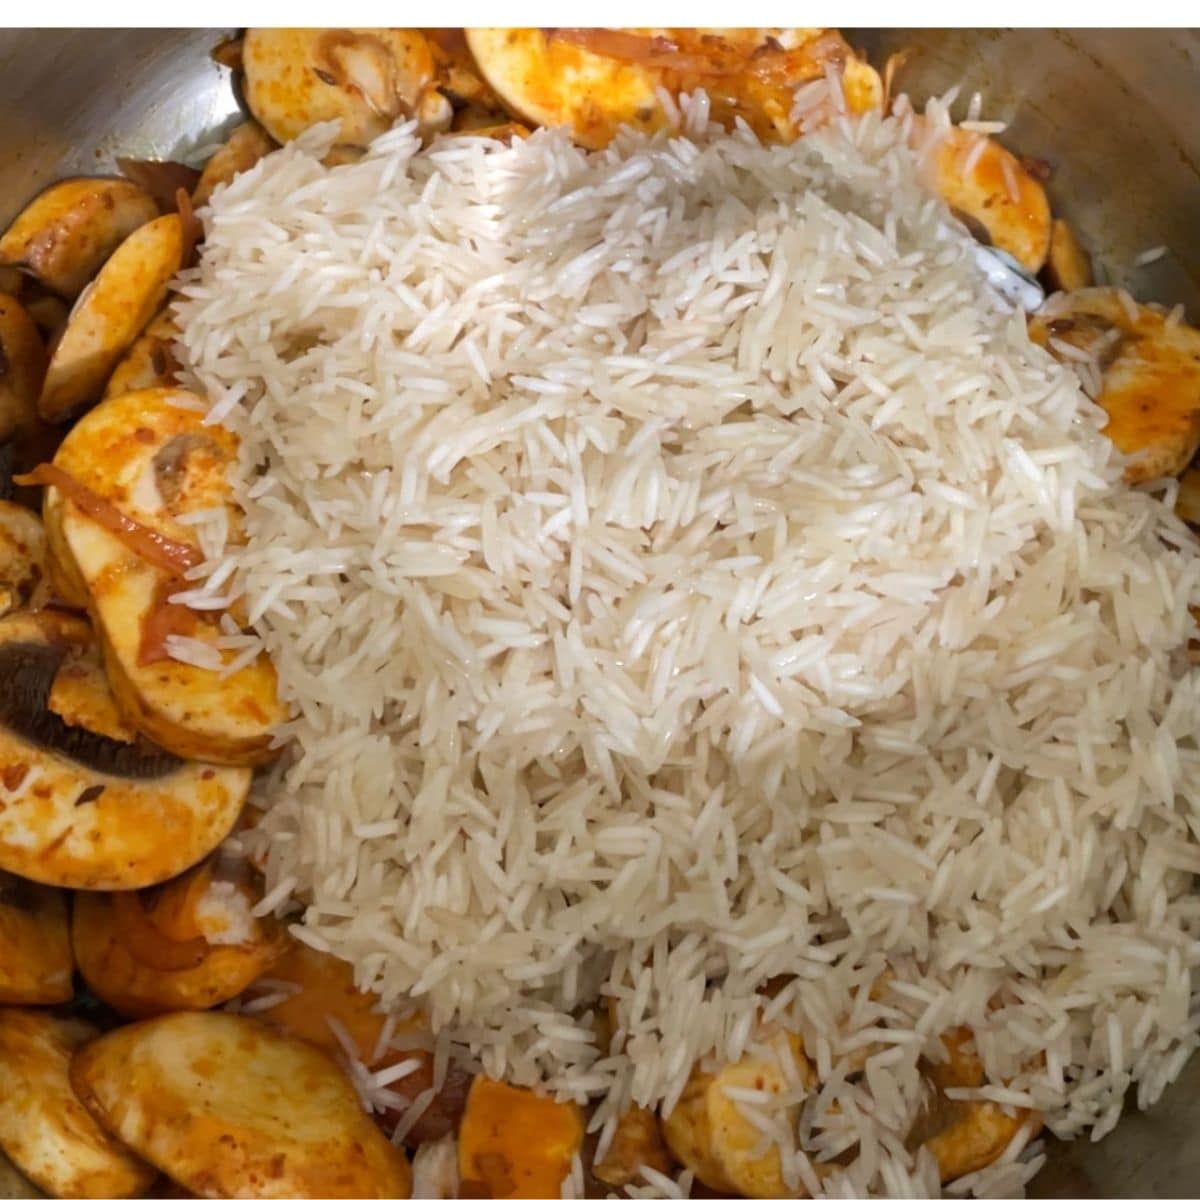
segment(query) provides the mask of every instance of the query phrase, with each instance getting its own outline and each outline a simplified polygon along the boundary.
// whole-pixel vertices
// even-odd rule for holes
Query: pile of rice
[[[325,129],[273,155],[213,198],[205,253],[177,305],[194,382],[243,441],[237,479],[247,534],[195,573],[209,603],[241,595],[295,713],[257,835],[269,852],[267,907],[304,906],[298,936],[347,959],[388,1004],[427,1003],[447,1045],[514,1081],[600,1101],[594,1124],[607,1134],[627,1103],[672,1105],[698,1060],[740,1057],[757,1038],[766,982],[777,981],[765,1018],[799,1031],[819,1078],[791,1122],[746,1103],[796,1185],[838,1194],[937,1192],[937,1168],[904,1141],[922,1092],[917,1062],[956,1024],[973,1028],[991,1082],[977,1096],[1040,1110],[1056,1134],[1109,1131],[1128,1092],[1152,1104],[1198,1044],[1191,972],[1200,960],[1200,676],[1185,653],[1200,581],[1196,541],[1171,511],[1172,487],[1127,491],[1100,412],[984,284],[967,238],[921,185],[910,116],[837,120],[789,149],[710,129],[702,97],[682,109],[690,138],[630,139],[590,155],[548,130],[509,146],[477,137],[446,140],[424,154],[408,127],[384,135],[357,164],[324,169]],[[998,1164],[954,1185],[961,1192],[1016,1194],[1042,1161],[1024,1134]],[[595,1043],[594,1012],[612,997],[620,1033],[610,1052]],[[844,1154],[852,1166],[819,1180],[812,1165]]]

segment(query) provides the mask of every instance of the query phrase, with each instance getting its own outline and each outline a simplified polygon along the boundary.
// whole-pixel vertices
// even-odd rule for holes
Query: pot
[[[1138,299],[1185,304],[1193,321],[1200,319],[1200,128],[1193,118],[1193,102],[1200,93],[1200,32],[1192,30],[925,30],[848,30],[848,38],[880,67],[890,52],[910,51],[898,81],[918,101],[960,83],[964,100],[974,89],[983,92],[985,116],[1010,122],[1003,140],[1021,153],[1047,161],[1053,170],[1049,185],[1054,210],[1067,214],[1109,279],[1127,286]],[[212,62],[208,53],[228,30],[0,30],[0,228],[42,187],[65,174],[112,172],[114,156],[184,158],[241,118],[228,72]],[[1200,1194],[1200,1141],[1194,1137],[1200,1070],[1199,1055],[1151,1112],[1130,1111],[1111,1135],[1099,1143],[1049,1141],[1049,1162],[1032,1187],[1034,1196],[1179,1197]],[[0,1197],[32,1194],[18,1177],[9,1178],[0,1160]],[[1136,266],[1137,254],[1162,244],[1168,253],[1152,265]]]

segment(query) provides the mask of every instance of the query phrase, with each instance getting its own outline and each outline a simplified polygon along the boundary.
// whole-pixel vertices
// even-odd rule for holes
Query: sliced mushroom
[[[468,46],[465,29],[460,28],[423,28],[433,59],[438,88],[451,100],[458,112],[469,109],[478,114],[487,114],[489,119],[484,123],[493,124],[504,120],[504,109],[499,99],[481,76]]]
[[[800,131],[791,114],[797,85],[823,76],[827,65],[841,72],[854,56],[836,31],[816,29],[674,29],[656,30],[497,28],[467,29],[467,43],[486,82],[518,118],[536,125],[567,128],[576,142],[588,148],[602,148],[626,126],[650,133],[669,126],[671,118],[662,103],[660,91],[678,95],[703,88],[709,96],[714,119],[729,126],[744,119],[759,136],[770,141],[792,141]],[[867,95],[856,74],[856,86],[846,97],[853,102]]]
[[[71,584],[80,584],[103,650],[110,683],[123,713],[151,740],[182,757],[249,765],[272,757],[271,732],[286,715],[277,697],[274,670],[265,654],[231,674],[170,658],[170,636],[191,637],[212,646],[221,635],[219,625],[170,600],[186,568],[202,560],[193,529],[178,522],[189,513],[224,508],[234,537],[239,519],[226,471],[236,455],[236,438],[222,426],[206,426],[192,396],[167,388],[117,395],[84,417],[63,440],[54,466],[66,476],[47,491],[45,512],[54,559],[70,563]],[[215,662],[222,663],[224,652],[214,649]]]
[[[88,593],[87,586],[66,543],[62,528],[62,518],[65,502],[61,494],[53,489],[46,489],[42,504],[43,525],[46,547],[46,573],[50,589],[56,598],[65,605],[82,610],[87,607]]]
[[[138,228],[115,250],[87,291],[80,297],[50,361],[37,407],[42,418],[53,423],[65,421],[99,398],[107,379],[120,359],[163,304],[172,278],[181,268],[187,248],[183,221],[178,214],[168,214]]]
[[[1030,1126],[1035,1134],[1041,1127],[1041,1114],[1023,1110],[1008,1111],[994,1102],[950,1100],[944,1093],[951,1088],[979,1088],[987,1081],[971,1030],[961,1027],[947,1032],[941,1039],[947,1056],[945,1061],[925,1064],[925,1072],[933,1088],[929,1104],[910,1134],[910,1143],[924,1145],[937,1161],[942,1182],[949,1182],[983,1168],[996,1160],[1023,1129]]]
[[[846,61],[841,80],[847,110],[854,114],[862,114],[874,110],[882,110],[884,102],[884,88],[881,76],[865,59],[852,53]]]
[[[7,443],[19,430],[27,428],[36,420],[36,406],[44,378],[47,362],[45,349],[37,326],[20,303],[13,297],[0,294],[0,444]]]
[[[643,1167],[649,1167],[663,1174],[670,1173],[672,1162],[657,1117],[653,1112],[635,1105],[631,1107],[619,1118],[614,1136],[604,1157],[593,1164],[592,1172],[596,1178],[613,1187],[622,1187],[638,1181]]]
[[[234,128],[223,146],[214,153],[205,164],[199,180],[192,194],[192,202],[196,208],[207,205],[216,189],[229,183],[238,175],[248,170],[278,146],[257,122],[248,121]]]
[[[86,622],[62,611],[45,609],[35,613],[22,613],[0,620],[0,720],[0,869],[40,882],[71,888],[117,890],[147,887],[173,877],[212,851],[233,827],[250,787],[250,771],[183,762],[138,740],[118,716]]]
[[[1046,260],[1051,240],[1051,214],[1044,187],[1022,164],[1018,158],[993,139],[979,133],[951,127],[940,139],[929,158],[933,186],[952,209],[964,216],[969,227],[981,226],[991,245],[1010,254],[1023,269],[1035,276]],[[915,127],[919,136],[923,126],[918,122]]]
[[[1103,372],[1103,386],[1096,400],[1110,417],[1104,431],[1117,448],[1130,457],[1125,473],[1126,481],[1133,483],[1182,472],[1200,446],[1200,332],[1185,323],[1172,320],[1158,309],[1136,304],[1115,288],[1093,288],[1053,295],[1029,323],[1030,338],[1070,364],[1075,360],[1059,348],[1064,345],[1088,353]]]
[[[1093,281],[1091,261],[1079,241],[1071,225],[1063,219],[1055,219],[1052,225],[1046,271],[1049,282],[1053,290],[1072,291],[1090,287]]]
[[[795,1064],[795,1076],[806,1085],[812,1081],[812,1069],[796,1036],[778,1032],[768,1039],[766,1047],[712,1073],[696,1069],[675,1106],[663,1121],[663,1135],[673,1154],[707,1186],[725,1194],[753,1197],[770,1197],[797,1194],[783,1178],[779,1148],[764,1141],[761,1131],[742,1114],[737,1102],[727,1092],[728,1088],[745,1089],[780,1098],[773,1103],[784,1107],[790,1121],[798,1114],[800,1098],[792,1094],[796,1085],[785,1074],[778,1059],[787,1054]]]
[[[236,997],[263,975],[286,948],[283,935],[275,923],[250,916],[257,897],[245,881],[219,877],[212,858],[175,879],[144,892],[82,893],[75,900],[71,931],[78,969],[94,994],[122,1015],[136,1018],[174,1011],[209,1009]]]
[[[525,139],[532,133],[528,127],[519,123],[511,121],[484,125],[472,125],[468,123],[455,128],[442,136],[450,138],[471,137],[480,137],[512,143],[515,138]]]
[[[24,1176],[20,1174],[4,1154],[0,1152],[0,1196],[13,1198],[13,1200],[43,1200],[44,1193]]]
[[[41,335],[47,351],[52,352],[60,339],[70,315],[70,306],[58,296],[45,290],[33,291],[27,287],[22,294],[21,300],[25,309]]]
[[[1182,519],[1195,526],[1200,526],[1200,469],[1191,466],[1181,475],[1175,511]]]
[[[0,1005],[34,1005],[62,1003],[70,999],[74,992],[72,979],[73,963],[69,932],[66,900],[61,892],[0,871]]]
[[[151,194],[162,212],[167,213],[179,211],[179,194],[190,195],[198,183],[201,173],[197,168],[174,160],[142,159],[119,157],[116,162],[122,174]]]
[[[42,523],[33,512],[21,505],[0,500],[0,617],[22,608],[40,603],[46,590],[44,586],[46,547]]]
[[[57,1197],[129,1197],[143,1195],[157,1172],[101,1129],[75,1095],[68,1074],[74,1052],[97,1035],[95,1029],[81,1020],[16,1009],[0,1010],[0,1147],[19,1169],[47,1195]]]
[[[580,1107],[479,1075],[472,1084],[458,1137],[458,1169],[463,1188],[473,1188],[466,1194],[514,1197],[558,1196],[583,1141],[584,1123]]]
[[[363,147],[402,118],[417,116],[423,129],[432,132],[448,126],[452,113],[436,94],[434,58],[423,32],[417,29],[248,29],[243,43],[244,95],[252,113],[276,142],[287,142],[318,123],[340,121],[339,143]]]
[[[379,997],[355,987],[353,967],[343,960],[293,941],[287,951],[272,968],[270,980],[284,983],[290,993],[287,998],[262,1013],[262,1019],[282,1033],[298,1038],[336,1055],[342,1046],[329,1024],[331,1017],[353,1042],[359,1059],[369,1068],[377,1065],[376,1049],[387,1018],[377,1010]]]
[[[302,1042],[285,1038],[250,1018],[217,1012],[173,1014],[116,1030],[83,1047],[72,1062],[71,1077],[75,1090],[102,1126],[192,1192],[209,1197],[408,1197],[411,1179],[408,1162],[363,1113],[356,1093],[328,1056]]]
[[[93,277],[116,247],[139,227],[159,216],[156,203],[145,190],[125,179],[84,177],[62,180],[45,189],[24,208],[0,239],[0,263],[23,268],[51,290],[72,301]]]
[[[146,327],[114,369],[103,392],[103,400],[128,392],[160,387],[174,387],[178,383],[176,376],[179,366],[172,349],[180,331],[171,311],[165,308]]]
[[[355,1060],[375,1072],[415,1059],[419,1066],[387,1086],[407,1102],[431,1088],[433,1081],[432,1054],[421,1048],[396,1049],[381,1042],[388,1019],[378,1011],[378,998],[355,987],[353,968],[344,961],[294,941],[287,953],[270,968],[270,988],[281,982],[290,994],[261,1013],[261,1019],[281,1032],[303,1039],[345,1062],[346,1048],[333,1032],[333,1023],[355,1046]],[[441,1088],[405,1136],[406,1143],[414,1146],[438,1139],[456,1129],[462,1116],[471,1079],[457,1064],[451,1064]],[[398,1041],[412,1040],[428,1029],[424,1015],[418,1013],[393,1023],[392,1037]],[[385,1106],[378,1116],[386,1127],[392,1128],[404,1113]]]

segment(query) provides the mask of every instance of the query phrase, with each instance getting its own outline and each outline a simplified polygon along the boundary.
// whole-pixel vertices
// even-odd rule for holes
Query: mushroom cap
[[[83,619],[54,609],[14,615],[0,621],[0,675],[5,679],[0,704],[0,869],[43,883],[82,889],[119,890],[150,886],[177,875],[214,849],[233,827],[249,791],[251,771],[182,761],[138,739],[118,715],[98,658],[91,629]]]

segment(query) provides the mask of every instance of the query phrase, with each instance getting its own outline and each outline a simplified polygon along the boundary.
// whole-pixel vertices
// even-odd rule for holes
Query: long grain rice
[[[236,478],[247,534],[198,575],[243,597],[294,714],[279,734],[287,753],[259,828],[240,837],[268,854],[268,892],[256,913],[306,906],[297,936],[349,959],[389,1006],[425,1003],[440,1037],[513,1081],[601,1099],[595,1128],[631,1102],[672,1104],[694,1064],[746,1051],[767,980],[793,976],[771,1018],[801,1035],[818,1076],[796,1127],[779,1134],[787,1177],[816,1185],[815,1163],[851,1151],[852,1164],[818,1180],[827,1195],[932,1194],[937,1165],[903,1141],[924,1094],[918,1063],[950,1026],[973,1028],[992,1096],[1034,1104],[1062,1136],[1110,1127],[1128,1090],[1151,1103],[1197,1045],[1190,977],[1200,959],[1195,810],[1200,803],[1200,675],[1182,653],[1200,593],[1197,547],[1158,495],[1120,484],[1121,464],[1075,375],[1028,341],[1024,322],[986,289],[966,240],[924,191],[905,119],[841,118],[788,149],[708,129],[705,98],[681,98],[678,120],[691,139],[623,137],[595,155],[546,130],[508,146],[483,138],[444,141],[423,154],[410,127],[380,137],[359,163],[324,169],[327,129],[293,142],[213,197],[204,254],[177,306],[190,379],[242,439]],[[1038,1146],[1021,1147],[954,1190],[1016,1195],[1041,1162]],[[606,995],[616,1002],[619,1053],[596,1045],[590,1011]],[[644,1173],[657,1194],[686,1194],[691,1182]],[[838,106],[809,85],[799,102],[812,115]],[[432,1090],[405,1107],[398,1138],[433,1100]],[[930,113],[926,153],[948,126],[945,106]]]

